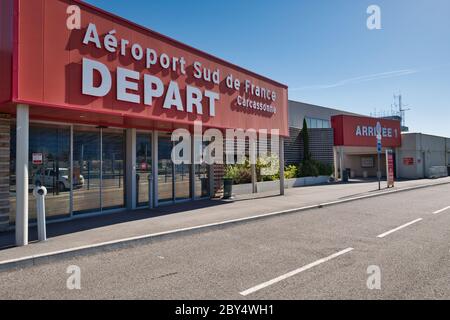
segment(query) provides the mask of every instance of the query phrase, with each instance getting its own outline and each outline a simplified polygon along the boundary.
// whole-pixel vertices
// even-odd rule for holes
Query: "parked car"
[[[37,172],[34,177],[34,184],[38,186],[43,185],[50,188],[54,187],[58,189],[58,191],[62,192],[70,189],[70,183],[69,176],[70,170],[67,168],[59,168],[59,175],[56,181],[55,177],[57,176],[56,171],[52,168],[47,168],[44,172],[40,171]],[[82,188],[84,184],[84,178],[82,175],[78,175],[78,177],[74,176],[74,188]]]

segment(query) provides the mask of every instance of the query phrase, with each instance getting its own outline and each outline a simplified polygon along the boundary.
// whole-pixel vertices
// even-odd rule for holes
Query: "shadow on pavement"
[[[144,209],[133,211],[126,211],[90,217],[82,217],[68,221],[57,222],[47,224],[47,238],[50,238],[97,228],[129,222],[155,218],[157,217],[206,208],[219,206],[228,202],[220,200],[200,200],[198,201],[192,201],[166,206],[159,207],[155,209]],[[8,249],[15,245],[15,231],[8,231],[0,234],[0,250]],[[37,241],[37,226],[29,227],[29,241],[33,242]]]

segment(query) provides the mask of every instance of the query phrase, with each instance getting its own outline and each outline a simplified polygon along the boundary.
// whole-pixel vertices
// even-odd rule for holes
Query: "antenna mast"
[[[394,106],[398,107],[399,112],[398,110],[400,116],[402,120],[402,127],[406,127],[406,112],[412,110],[409,108],[404,108],[409,106],[407,105],[403,105],[402,99],[402,95],[401,93],[398,95],[394,95]],[[397,102],[398,100],[398,104]]]

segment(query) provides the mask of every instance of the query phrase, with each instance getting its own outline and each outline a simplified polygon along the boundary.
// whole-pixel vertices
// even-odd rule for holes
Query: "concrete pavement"
[[[172,230],[188,229],[235,219],[239,219],[291,210],[295,213],[298,208],[318,205],[326,202],[346,200],[353,197],[370,196],[379,194],[376,182],[369,182],[307,187],[286,190],[286,196],[279,197],[268,194],[260,194],[258,200],[250,197],[237,199],[233,201],[212,200],[181,204],[169,207],[162,207],[152,211],[146,210],[118,213],[114,215],[90,218],[48,225],[49,241],[42,243],[34,243],[26,247],[18,248],[10,248],[0,251],[0,262],[18,259],[26,259],[31,266],[34,262],[32,258],[29,258],[56,252],[64,252],[80,248],[95,246],[124,239],[146,237],[150,235],[165,233],[172,234]],[[436,184],[450,183],[450,178],[435,180],[423,180],[398,182],[396,188],[387,192],[409,188],[428,186]],[[0,235],[0,243],[4,246],[13,245],[14,233]],[[31,233],[35,238],[35,232],[31,229]]]
[[[50,264],[0,273],[1,299],[235,299],[450,299],[450,251],[450,210],[439,211],[450,206],[450,184],[372,198],[307,212],[300,215],[286,215],[234,226],[229,228],[176,238],[148,245],[64,260]],[[311,264],[348,248],[354,248],[346,253],[288,277],[245,296],[240,293]],[[66,289],[67,269],[71,264],[81,267],[81,290],[70,290]],[[369,275],[367,271],[369,266],[378,266],[381,272],[381,290],[369,290],[367,286]],[[397,228],[419,218],[423,219],[402,229]],[[398,230],[382,238],[378,236],[394,229]]]

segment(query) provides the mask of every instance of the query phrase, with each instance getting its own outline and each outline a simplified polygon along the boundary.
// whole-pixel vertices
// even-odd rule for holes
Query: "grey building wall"
[[[301,129],[291,127],[289,130],[289,137],[285,139],[284,145],[285,155],[285,161],[286,165],[299,164],[303,157],[303,141],[301,135]]]
[[[449,167],[450,165],[450,138],[447,138],[446,141],[446,152],[447,158],[446,162]]]
[[[403,178],[418,179],[428,177],[430,167],[437,166],[444,166],[448,165],[449,157],[449,138],[429,135],[418,133],[406,133],[402,135],[402,146],[399,150],[398,154],[400,158],[399,161],[399,176]],[[414,158],[414,165],[406,165],[403,160],[406,158]]]
[[[356,114],[340,110],[299,102],[288,100],[289,123],[289,127],[297,128],[301,129],[303,126],[303,121],[305,117],[313,118],[318,119],[329,120],[330,122],[332,116],[339,115],[356,115]]]
[[[289,117],[290,137],[285,140],[285,156],[286,164],[299,164],[303,158],[303,143],[301,135],[301,130],[303,127],[303,122],[305,118],[310,118],[331,121],[332,116],[345,114],[352,115],[356,114],[340,110],[290,100],[288,101]],[[321,162],[332,165],[334,164],[334,157],[333,148],[334,142],[333,129],[329,128],[324,129],[314,128],[309,128],[310,144],[310,150],[312,158]]]
[[[333,146],[334,142],[333,131],[332,129],[308,129],[309,136],[310,150],[313,159],[329,165],[333,165],[334,161]],[[298,164],[303,160],[303,139],[301,133],[301,129],[290,127],[290,137],[285,139],[285,161],[287,165]]]
[[[333,129],[329,128],[330,129],[313,129],[309,130],[310,146],[310,151],[313,159],[321,162],[326,164],[333,165],[334,163],[334,155],[333,151],[334,141]]]

